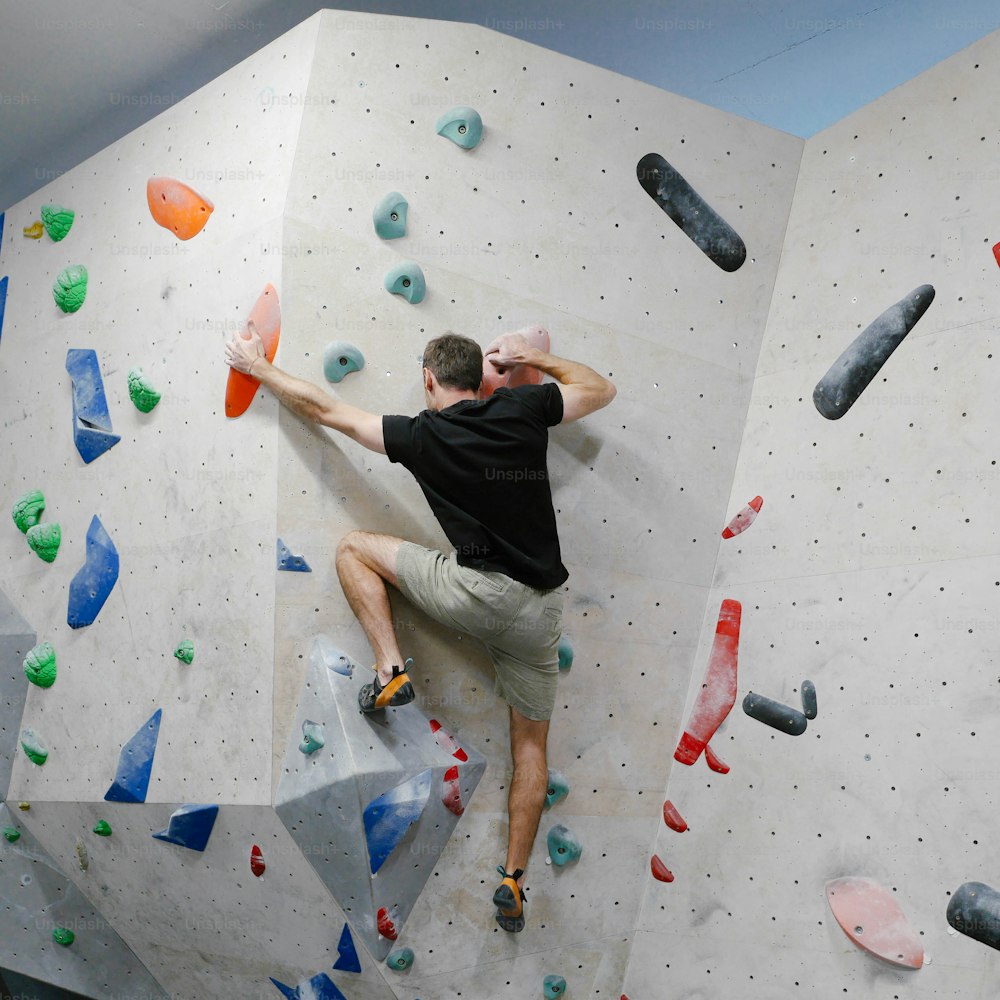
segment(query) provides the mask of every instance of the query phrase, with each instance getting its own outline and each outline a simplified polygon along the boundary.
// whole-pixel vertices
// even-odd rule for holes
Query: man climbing
[[[497,921],[505,931],[520,931],[524,925],[524,876],[547,792],[546,740],[555,700],[563,598],[559,589],[569,575],[562,563],[546,463],[548,427],[578,419],[610,403],[616,392],[614,385],[587,366],[538,350],[519,334],[504,334],[486,348],[486,360],[499,370],[528,364],[559,382],[500,389],[480,400],[484,353],[470,338],[448,333],[429,342],[422,358],[426,409],[415,417],[374,415],[332,397],[317,386],[283,372],[266,360],[262,341],[251,324],[249,340],[237,335],[225,346],[228,365],[255,378],[299,417],[339,430],[367,448],[400,463],[413,474],[455,551],[450,556],[392,536],[356,530],[345,535],[337,548],[336,567],[347,601],[364,629],[374,653],[376,677],[359,691],[359,705],[365,713],[403,705],[415,698],[408,672],[412,661],[403,659],[394,630],[387,584],[435,620],[483,641],[496,670],[496,693],[508,703],[513,772],[508,795],[508,848],[501,883],[493,895]]]

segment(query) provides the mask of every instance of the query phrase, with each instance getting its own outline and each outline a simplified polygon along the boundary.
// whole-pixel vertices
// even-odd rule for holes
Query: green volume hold
[[[22,533],[27,533],[28,529],[38,523],[45,508],[45,498],[40,490],[32,490],[20,497],[14,504],[12,510],[12,516],[15,524]]]
[[[40,766],[46,762],[49,752],[47,747],[39,735],[29,728],[22,731],[21,736],[21,747],[30,760],[34,763]]]
[[[88,273],[85,265],[73,265],[64,269],[58,274],[53,286],[53,295],[56,303],[63,312],[70,313],[76,312],[82,306],[86,296],[88,280]]]
[[[93,828],[93,833],[99,836],[104,837],[111,836],[112,832],[110,825],[103,819],[97,822]]]
[[[194,645],[192,640],[185,639],[178,643],[173,655],[178,659],[190,665],[194,657]]]
[[[128,389],[131,400],[140,412],[148,413],[157,405],[161,398],[161,393],[154,388],[140,366],[134,366],[128,372]]]
[[[21,833],[14,827],[8,826],[3,829],[3,836],[8,842],[13,843],[20,839]]]
[[[55,242],[61,241],[68,233],[74,221],[75,213],[71,210],[56,204],[44,204],[41,209],[42,222],[50,238]]]
[[[23,669],[29,681],[42,688],[50,688],[56,680],[57,670],[56,656],[54,648],[50,642],[44,642],[37,645],[29,651],[23,662]]]
[[[63,946],[69,946],[75,941],[75,935],[73,931],[67,928],[58,927],[53,930],[52,935],[54,941]]]
[[[29,547],[45,562],[52,563],[56,558],[61,542],[61,526],[53,521],[34,525],[27,530],[26,536]]]

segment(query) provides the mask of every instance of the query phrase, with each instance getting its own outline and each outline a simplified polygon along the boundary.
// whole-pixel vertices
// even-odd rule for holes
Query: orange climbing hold
[[[677,832],[685,832],[689,827],[670,800],[665,800],[663,807],[663,817],[666,825]]]
[[[480,398],[484,399],[492,395],[495,390],[502,387],[512,388],[517,386],[540,383],[544,374],[539,370],[527,365],[518,365],[508,368],[499,368],[488,360],[489,355],[497,352],[492,343],[486,349],[483,367],[483,379],[480,390]],[[531,346],[548,353],[550,349],[550,338],[546,329],[537,324],[514,331],[526,339]]]
[[[280,310],[277,293],[273,285],[269,283],[250,311],[248,322],[253,322],[263,342],[267,361],[272,362],[276,353],[280,337]],[[249,407],[260,384],[257,380],[230,367],[226,391],[225,404],[226,416],[233,418],[242,415]],[[245,326],[239,335],[246,339],[251,339],[248,330]]]
[[[710,745],[706,745],[704,753],[705,759],[708,766],[711,770],[721,774],[727,774],[730,769],[729,765],[724,762],[715,754]]]
[[[674,876],[658,856],[654,854],[651,859],[651,871],[654,878],[663,882],[670,882],[674,881]]]
[[[153,219],[161,226],[171,231],[181,240],[187,240],[198,234],[205,225],[214,209],[214,204],[180,181],[166,177],[152,177],[147,182],[147,202]]]

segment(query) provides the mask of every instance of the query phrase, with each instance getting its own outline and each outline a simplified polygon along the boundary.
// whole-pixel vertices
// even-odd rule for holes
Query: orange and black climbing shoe
[[[523,906],[525,899],[524,893],[518,885],[516,880],[523,875],[523,869],[516,869],[513,874],[508,874],[502,866],[497,866],[497,871],[503,878],[501,885],[494,891],[493,902],[497,907],[496,920],[503,930],[513,933],[522,931],[525,923]]]
[[[402,668],[392,665],[392,678],[383,688],[377,676],[373,682],[363,685],[358,696],[359,705],[363,713],[372,713],[390,707],[400,707],[414,700],[415,693],[406,672],[413,661],[409,657]]]

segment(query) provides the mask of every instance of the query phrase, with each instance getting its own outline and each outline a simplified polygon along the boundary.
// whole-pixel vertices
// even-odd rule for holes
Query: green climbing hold
[[[93,833],[99,836],[104,837],[111,836],[112,832],[110,825],[103,819],[97,822],[93,828]]]
[[[56,558],[61,542],[61,526],[54,521],[34,525],[27,530],[26,536],[29,547],[45,562],[52,563]]]
[[[32,490],[20,497],[14,504],[12,511],[12,516],[15,524],[22,533],[26,533],[28,529],[38,523],[45,508],[45,500],[41,490]]]
[[[393,239],[405,236],[408,204],[404,196],[398,192],[394,191],[383,197],[375,208],[373,214],[373,221],[375,230],[378,236],[384,239]]]
[[[161,398],[161,394],[153,387],[140,366],[134,366],[129,370],[127,375],[129,396],[139,412],[148,413],[157,405]]]
[[[436,133],[443,136],[465,149],[472,149],[479,143],[483,130],[483,125],[481,117],[477,111],[470,107],[461,106],[451,109],[440,116],[436,123],[435,127]]]
[[[365,361],[361,352],[355,345],[344,342],[333,342],[327,346],[324,352],[324,374],[327,380],[334,383],[339,383],[348,373],[360,371],[364,367]]]
[[[571,668],[574,657],[574,653],[573,648],[569,640],[564,634],[560,638],[558,645],[558,664],[560,671],[567,671]]]
[[[56,656],[54,648],[50,642],[43,642],[30,649],[23,662],[23,669],[29,681],[42,688],[49,688],[55,683],[57,671]]]
[[[550,808],[567,796],[569,792],[569,785],[565,777],[559,771],[549,770],[548,777],[545,807]]]
[[[31,729],[27,728],[21,732],[21,746],[25,753],[32,762],[38,765],[44,765],[47,759],[49,751],[41,737]]]
[[[386,964],[391,968],[397,971],[404,971],[410,968],[414,960],[414,952],[408,947],[393,950],[386,959]]]
[[[6,840],[11,843],[15,843],[21,836],[20,832],[14,827],[8,826],[3,829],[3,835]]]
[[[544,997],[548,1000],[555,1000],[564,996],[566,991],[566,981],[562,976],[551,974],[545,976],[543,983]]]
[[[88,277],[88,273],[86,267],[82,265],[73,265],[64,269],[59,273],[53,286],[53,293],[56,304],[66,313],[73,313],[80,309],[86,296]]]
[[[56,242],[61,241],[68,233],[74,221],[75,213],[71,210],[56,204],[44,204],[41,209],[42,222],[46,231],[51,239]]]
[[[325,740],[323,734],[323,727],[321,723],[317,723],[310,720],[305,720],[302,725],[303,738],[299,745],[300,751],[306,755],[313,753],[322,748],[325,744]]]
[[[181,660],[187,664],[191,664],[194,657],[194,645],[192,640],[186,639],[178,643],[173,654],[177,659]]]
[[[75,935],[73,931],[67,928],[58,927],[53,930],[52,935],[54,941],[63,946],[69,946],[75,941]]]
[[[406,261],[389,271],[384,278],[384,286],[389,292],[401,295],[411,304],[417,304],[423,300],[426,292],[426,283],[422,270],[416,262]]]
[[[553,864],[560,867],[577,860],[582,852],[582,846],[577,838],[568,828],[561,824],[557,824],[551,828],[547,836],[547,845],[550,859]]]

